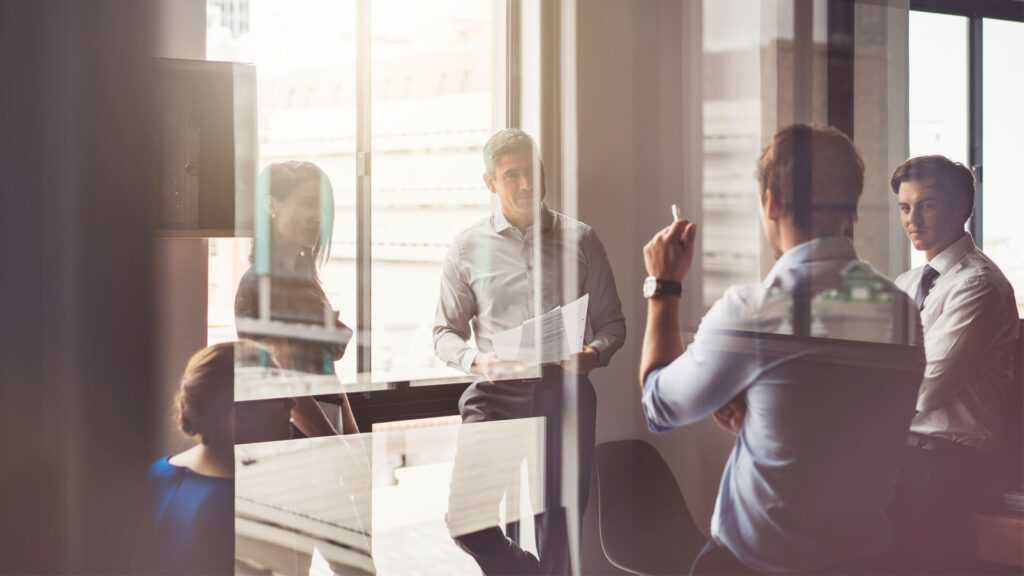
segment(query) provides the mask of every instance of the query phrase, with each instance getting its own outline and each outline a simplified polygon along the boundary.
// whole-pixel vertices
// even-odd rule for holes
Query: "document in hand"
[[[557,307],[541,316],[529,319],[520,326],[496,334],[491,338],[495,351],[501,359],[529,364],[549,364],[568,359],[570,355],[582,351],[589,298],[588,293],[566,305]]]

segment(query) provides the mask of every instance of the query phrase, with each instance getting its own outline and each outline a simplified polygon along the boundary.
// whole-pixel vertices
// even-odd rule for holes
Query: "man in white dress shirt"
[[[792,573],[857,573],[884,570],[880,558],[890,543],[890,526],[885,514],[898,475],[900,457],[924,365],[920,323],[912,299],[858,258],[851,237],[863,184],[864,163],[852,141],[836,129],[797,124],[781,130],[764,150],[757,164],[761,221],[777,261],[760,285],[730,287],[702,320],[692,344],[683,346],[679,321],[681,284],[692,262],[697,225],[681,219],[657,234],[644,248],[649,304],[640,370],[643,408],[651,431],[663,433],[711,415],[738,437],[723,474],[711,524],[711,538],[691,569],[697,574]]]
[[[974,555],[973,514],[997,503],[997,456],[1005,439],[1006,415],[1012,381],[1012,351],[1019,321],[1012,286],[995,263],[977,248],[965,225],[973,213],[975,186],[973,174],[967,167],[942,156],[924,156],[907,159],[894,173],[890,184],[897,197],[903,226],[914,249],[924,252],[929,263],[898,276],[896,284],[914,298],[920,311],[924,331],[927,364],[905,453],[903,476],[893,509],[900,531],[912,540],[906,543],[936,570],[963,571]]]
[[[495,133],[484,146],[484,182],[499,201],[499,210],[457,235],[444,262],[433,336],[436,356],[451,367],[486,377],[470,385],[458,403],[464,424],[543,416],[545,429],[543,479],[544,513],[536,520],[538,559],[507,537],[498,526],[499,503],[506,488],[499,483],[481,483],[484,473],[519,479],[520,453],[495,453],[494,447],[481,444],[477,434],[460,432],[452,476],[448,523],[457,544],[474,558],[485,574],[566,574],[570,569],[566,521],[561,494],[562,459],[575,456],[579,472],[579,512],[586,506],[595,436],[596,396],[587,374],[608,364],[625,339],[625,322],[611,269],[604,249],[593,228],[544,206],[543,170],[534,140],[522,130],[512,128]],[[524,321],[576,300],[585,294],[590,295],[583,350],[556,364],[545,365],[531,378],[508,379],[507,374],[515,363],[496,354],[492,339],[496,333],[523,325]],[[577,399],[570,411],[576,423],[576,454],[562,453],[562,422],[563,398]],[[458,531],[468,508],[482,509],[483,516],[491,518],[486,528],[466,534]]]

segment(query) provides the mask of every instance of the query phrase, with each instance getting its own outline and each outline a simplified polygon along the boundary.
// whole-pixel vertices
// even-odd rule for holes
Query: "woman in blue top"
[[[197,439],[196,446],[176,455],[158,460],[150,467],[149,476],[154,495],[154,524],[158,566],[164,572],[171,574],[232,574],[234,570],[234,445],[237,435],[241,441],[253,442],[285,439],[290,436],[290,412],[296,406],[292,399],[259,402],[234,411],[234,365],[259,366],[268,353],[265,348],[250,340],[218,344],[199,351],[188,362],[176,400],[177,422],[182,432]]]

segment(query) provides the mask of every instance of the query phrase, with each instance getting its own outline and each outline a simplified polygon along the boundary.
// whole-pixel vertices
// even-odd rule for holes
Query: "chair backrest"
[[[706,540],[692,519],[679,487],[667,464],[653,446],[640,440],[623,440],[597,445],[594,457],[597,481],[597,507],[600,542],[606,557],[613,565],[627,572],[642,574],[685,574]]]

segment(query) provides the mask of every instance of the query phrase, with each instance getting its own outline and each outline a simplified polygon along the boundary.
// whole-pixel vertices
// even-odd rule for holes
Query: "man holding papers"
[[[603,246],[591,227],[549,209],[543,202],[545,191],[537,147],[531,137],[517,128],[497,132],[484,147],[485,185],[499,199],[500,210],[457,235],[444,261],[434,332],[435,354],[450,366],[486,377],[470,385],[459,402],[464,424],[540,416],[545,419],[544,510],[536,521],[539,560],[506,537],[498,526],[498,506],[505,488],[479,495],[482,482],[473,480],[484,473],[507,473],[509,483],[519,476],[519,462],[515,457],[497,458],[480,446],[460,438],[453,476],[448,522],[456,542],[478,562],[485,574],[569,573],[569,562],[565,519],[560,496],[563,397],[575,398],[580,479],[580,512],[586,501],[595,431],[596,397],[587,373],[607,364],[625,340],[625,323],[611,270]],[[490,526],[467,533],[460,520],[468,493],[475,491],[472,501],[493,509]],[[513,373],[518,379],[502,379]],[[472,334],[475,347],[468,344]]]

